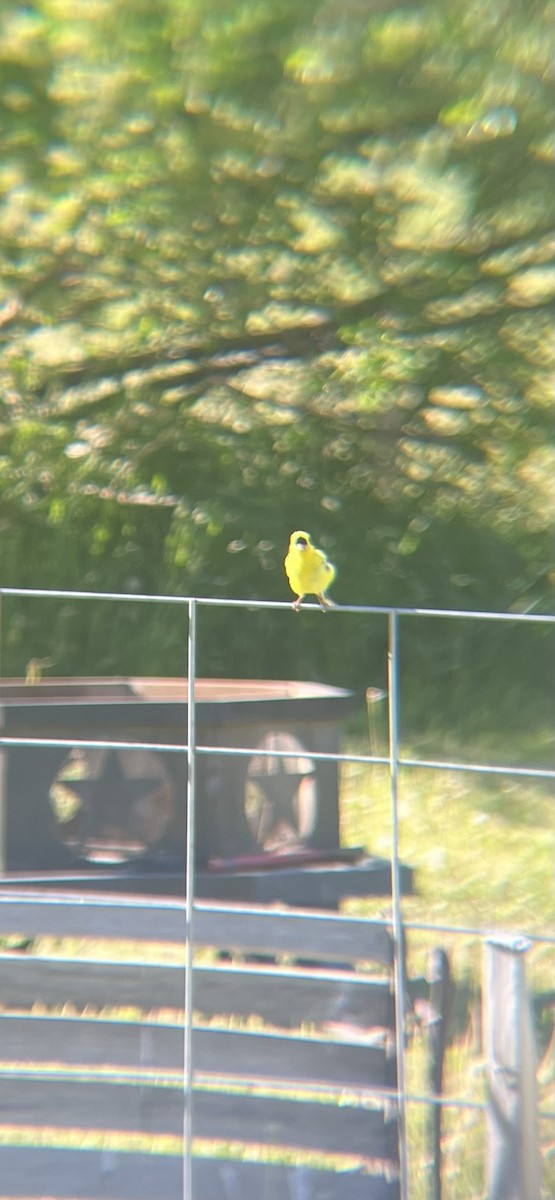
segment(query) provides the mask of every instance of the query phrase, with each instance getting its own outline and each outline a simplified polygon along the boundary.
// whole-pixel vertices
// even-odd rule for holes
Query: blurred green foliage
[[[342,602],[546,611],[551,604],[554,495],[551,378],[554,346],[548,305],[555,290],[553,247],[552,8],[535,0],[428,0],[420,4],[252,0],[49,0],[25,5],[5,0],[0,19],[0,485],[1,583],[10,585],[286,599],[282,562],[290,530],[307,527],[339,567],[333,597]],[[56,612],[13,603],[5,605],[3,671],[21,673],[31,655],[50,654],[59,673],[182,670],[183,621],[157,611],[57,606]],[[276,630],[271,617],[212,613],[206,619],[201,668],[208,673],[309,674],[360,686],[382,667],[383,635],[346,621],[333,639],[309,615]],[[539,678],[546,646],[540,635],[518,667],[530,680]],[[510,656],[502,654],[497,669],[510,670]],[[415,656],[430,661],[424,641]]]

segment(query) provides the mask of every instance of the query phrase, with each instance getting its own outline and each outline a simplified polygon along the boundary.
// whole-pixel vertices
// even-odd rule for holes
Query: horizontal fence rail
[[[408,1200],[408,1169],[406,1135],[406,1106],[408,1102],[483,1111],[482,1103],[429,1094],[411,1094],[407,1091],[405,1071],[407,1001],[404,956],[404,935],[407,929],[472,936],[487,942],[488,932],[480,928],[403,920],[399,831],[398,773],[405,768],[543,780],[555,780],[555,770],[542,767],[408,757],[401,755],[399,723],[400,699],[400,663],[399,630],[401,621],[417,619],[460,620],[537,627],[555,625],[555,615],[409,607],[358,605],[342,605],[331,609],[331,614],[386,617],[388,630],[388,754],[327,753],[311,749],[309,757],[315,761],[383,766],[389,769],[392,830],[391,874],[392,886],[392,912],[391,921],[393,956],[397,1082],[393,1095],[397,1105],[400,1131],[400,1200]],[[193,1200],[192,1148],[194,1075],[192,1057],[193,1003],[193,948],[197,934],[202,932],[203,910],[194,900],[193,888],[195,852],[196,760],[207,755],[291,759],[292,751],[201,744],[197,738],[195,688],[198,633],[197,628],[201,610],[211,608],[290,611],[289,603],[278,601],[80,591],[61,589],[0,587],[0,602],[5,598],[64,600],[178,606],[186,611],[188,619],[187,652],[187,716],[184,742],[170,743],[116,739],[0,736],[0,749],[17,746],[107,750],[140,750],[186,757],[187,767],[187,830],[185,852],[186,877],[184,905],[167,903],[168,939],[185,939],[185,970],[180,973],[184,1013],[183,1037],[184,1091],[183,1127],[184,1147],[182,1184],[184,1200]],[[31,928],[40,925],[37,903],[47,915],[49,903],[55,905],[64,925],[63,900],[29,896],[27,902]],[[147,920],[154,904],[135,902],[139,921]],[[0,931],[7,927],[5,915],[10,898],[0,897]],[[555,936],[530,934],[530,941],[555,946]],[[109,901],[98,900],[99,914]],[[306,604],[305,609],[318,611],[318,605]]]
[[[291,611],[291,604],[281,601],[230,599],[207,597],[197,597],[157,594],[97,592],[53,589],[40,589],[9,587],[0,587],[0,596],[10,596],[26,598],[75,599],[135,603],[180,605],[186,607],[192,604],[198,607],[242,608],[251,611],[262,609]],[[462,610],[393,606],[349,605],[334,605],[328,612],[340,614],[390,615],[440,618],[447,619],[476,619],[490,621],[548,624],[555,624],[555,614],[512,613],[483,610]],[[303,609],[320,611],[318,604],[303,603]]]
[[[165,743],[135,740],[131,741],[67,738],[53,738],[0,736],[0,746],[19,746],[82,749],[119,750],[139,750],[182,755],[187,755],[189,748],[188,743]],[[477,774],[509,776],[536,779],[555,779],[555,769],[527,767],[518,767],[500,764],[467,763],[450,760],[434,760],[406,758],[400,754],[397,760],[399,767],[420,768],[430,770],[449,770]],[[196,743],[194,753],[198,756],[217,755],[223,757],[252,757],[272,759],[291,759],[292,749],[281,750],[275,749],[268,750],[260,747],[232,747],[214,746]],[[342,753],[337,754],[311,750],[310,757],[313,761],[390,766],[390,758],[385,756]]]

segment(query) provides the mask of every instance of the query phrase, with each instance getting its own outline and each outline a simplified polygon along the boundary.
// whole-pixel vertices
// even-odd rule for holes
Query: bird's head
[[[295,548],[302,552],[306,550],[306,548],[312,544],[310,536],[306,531],[295,531],[290,538],[290,549]]]

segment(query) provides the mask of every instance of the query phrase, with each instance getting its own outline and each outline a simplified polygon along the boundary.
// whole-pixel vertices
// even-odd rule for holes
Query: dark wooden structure
[[[105,887],[145,892],[182,893],[186,812],[186,754],[164,751],[164,746],[186,746],[188,681],[180,679],[91,679],[5,680],[0,683],[1,734],[19,743],[6,745],[3,777],[4,871],[14,879],[42,875],[75,887]],[[295,905],[335,906],[343,895],[388,894],[391,886],[390,864],[359,850],[340,846],[338,764],[312,756],[339,753],[341,724],[357,703],[350,692],[317,684],[280,681],[198,679],[195,690],[197,743],[216,752],[197,754],[196,893],[200,896],[259,903],[283,900]],[[218,754],[219,749],[253,749],[253,754]],[[71,744],[89,741],[108,743],[100,750]],[[403,889],[411,889],[411,871],[402,867]],[[32,745],[35,739],[50,740],[50,745]],[[126,743],[128,748],[109,748],[113,742]]]
[[[193,1163],[193,1200],[303,1196],[303,1200],[397,1200],[399,1195],[394,1006],[392,987],[392,937],[386,923],[338,916],[199,903],[194,912],[194,943],[204,954],[195,960],[193,979],[193,1135],[202,1142]],[[108,1196],[115,1200],[182,1200],[183,1164],[179,1139],[183,1128],[183,1026],[185,909],[179,900],[18,892],[0,890],[0,935],[16,934],[32,947],[38,934],[69,938],[80,954],[50,956],[30,949],[0,953],[0,1196],[64,1200]],[[132,940],[131,957],[122,959],[120,939]]]

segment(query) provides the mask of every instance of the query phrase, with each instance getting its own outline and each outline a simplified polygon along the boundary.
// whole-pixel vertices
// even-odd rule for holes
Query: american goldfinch
[[[304,531],[296,531],[291,534],[288,552],[284,563],[285,571],[292,590],[298,597],[293,603],[293,610],[299,611],[304,596],[308,593],[315,594],[323,611],[333,606],[325,594],[335,577],[337,570],[322,551],[313,546],[310,535]]]

